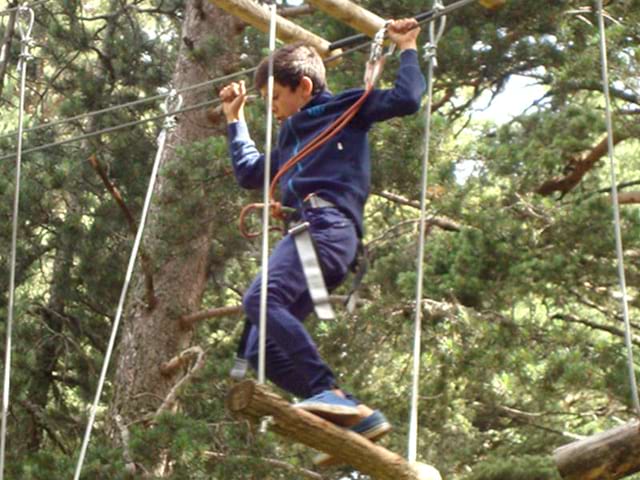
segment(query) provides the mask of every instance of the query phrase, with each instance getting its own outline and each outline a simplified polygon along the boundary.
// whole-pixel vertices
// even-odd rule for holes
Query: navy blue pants
[[[304,327],[303,321],[313,310],[313,305],[293,238],[287,234],[276,246],[269,260],[267,306],[266,377],[283,389],[301,398],[306,398],[336,386],[334,374],[319,355],[316,345]],[[354,224],[335,208],[304,209],[303,218],[310,223],[310,231],[315,243],[317,253],[327,286],[331,290],[343,281],[356,255],[358,240]],[[246,292],[243,301],[244,310],[251,326],[244,357],[257,369],[261,279],[260,273]]]

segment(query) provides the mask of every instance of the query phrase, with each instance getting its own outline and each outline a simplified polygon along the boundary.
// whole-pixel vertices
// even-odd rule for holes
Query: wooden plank
[[[227,408],[236,416],[246,418],[255,423],[268,416],[271,422],[269,428],[280,435],[336,457],[376,480],[440,480],[440,475],[434,468],[423,464],[411,465],[402,457],[348,430],[339,427],[311,413],[295,407],[263,385],[258,384],[248,379],[233,386],[227,397]]]
[[[210,0],[213,4],[266,33],[269,32],[270,14],[268,7],[251,0]],[[329,42],[321,37],[299,26],[293,22],[278,15],[276,31],[277,38],[286,43],[290,43],[300,41],[314,47],[323,58],[336,54],[336,51],[331,52],[329,49]]]
[[[613,480],[620,479],[640,471],[640,423],[636,421],[561,447],[554,452],[554,459],[557,467],[563,479],[568,480]]]
[[[308,3],[331,16],[349,25],[360,32],[372,37],[384,26],[385,19],[348,0],[308,0]]]

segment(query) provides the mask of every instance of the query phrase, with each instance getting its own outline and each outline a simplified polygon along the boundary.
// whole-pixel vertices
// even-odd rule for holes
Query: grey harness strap
[[[309,222],[303,222],[290,229],[288,233],[293,237],[303,270],[311,298],[313,302],[316,315],[321,319],[327,320],[334,319],[335,315],[332,307],[330,303],[329,294],[324,279],[322,271],[314,244],[309,229]],[[308,205],[312,208],[328,208],[335,206],[331,203],[315,195],[310,195],[307,200]]]
[[[320,319],[329,320],[334,319],[335,315],[329,300],[329,295],[318,259],[314,243],[309,231],[309,222],[302,222],[292,227],[288,232],[293,237],[310,294],[317,315]],[[233,380],[241,380],[245,377],[249,364],[248,360],[244,358],[244,354],[250,331],[251,325],[246,321],[238,347],[237,354],[230,375]],[[333,204],[315,195],[310,195],[305,202],[311,208],[332,208]]]

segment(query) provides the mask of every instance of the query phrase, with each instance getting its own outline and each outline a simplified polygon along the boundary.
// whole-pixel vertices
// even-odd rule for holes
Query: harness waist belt
[[[320,197],[315,194],[311,194],[305,199],[305,203],[309,205],[309,207],[314,208],[335,208],[334,204]]]
[[[295,226],[289,230],[289,234],[293,237],[307,284],[310,296],[313,302],[315,311],[317,315],[320,319],[329,320],[335,318],[334,312],[330,303],[329,294],[324,279],[322,270],[319,263],[315,247],[309,229],[309,222],[304,222]]]

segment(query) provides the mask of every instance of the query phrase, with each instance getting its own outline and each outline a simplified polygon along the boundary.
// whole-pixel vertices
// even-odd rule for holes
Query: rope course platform
[[[557,449],[554,453],[554,459],[559,472],[564,480],[615,480],[620,479],[640,471],[640,422],[635,421],[564,446]]]
[[[226,402],[228,410],[236,417],[247,419],[253,424],[258,424],[264,419],[268,420],[270,429],[280,435],[336,457],[363,473],[369,475],[376,480],[441,480],[440,474],[435,468],[421,463],[411,464],[401,456],[373,443],[362,436],[339,427],[307,411],[294,407],[284,399],[273,392],[267,387],[250,380],[246,380],[234,385],[229,391]]]

